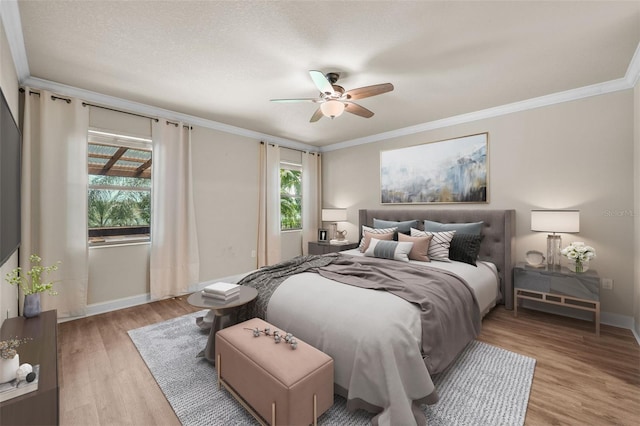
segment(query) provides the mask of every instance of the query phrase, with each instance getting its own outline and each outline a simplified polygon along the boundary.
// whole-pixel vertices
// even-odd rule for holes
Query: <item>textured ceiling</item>
[[[326,1],[96,1],[20,0],[19,7],[30,76],[321,147],[449,117],[624,77],[640,39],[640,1],[522,2]],[[313,97],[319,95],[307,72],[312,69],[341,73],[339,83],[347,89],[391,81],[395,91],[357,102],[376,113],[370,120],[347,113],[333,120],[324,118],[316,123],[308,123],[317,106],[311,103],[271,103],[272,98]]]

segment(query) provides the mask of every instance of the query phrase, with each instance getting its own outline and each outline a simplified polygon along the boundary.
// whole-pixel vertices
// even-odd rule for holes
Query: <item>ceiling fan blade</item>
[[[274,102],[316,102],[319,100],[316,98],[293,98],[291,99],[272,99],[269,101]]]
[[[310,121],[311,123],[316,122],[321,118],[323,117],[323,114],[320,108],[318,108],[314,113],[311,118]]]
[[[365,118],[369,118],[373,116],[374,114],[373,112],[359,105],[352,102],[344,101],[346,102],[342,102],[345,104],[345,111]]]
[[[312,79],[314,83],[320,92],[329,95],[333,94],[334,90],[332,85],[327,79],[325,75],[320,71],[314,70],[309,71],[309,72]]]
[[[386,93],[394,90],[394,86],[390,83],[386,83],[382,84],[374,85],[353,89],[348,91],[343,95],[347,98],[345,99],[354,100],[361,99]]]

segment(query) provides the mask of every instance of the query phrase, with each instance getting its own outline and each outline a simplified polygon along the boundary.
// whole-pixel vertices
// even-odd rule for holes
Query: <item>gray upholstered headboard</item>
[[[423,230],[423,220],[429,220],[444,223],[484,222],[482,233],[484,237],[482,241],[479,255],[480,259],[493,262],[497,267],[501,282],[502,302],[508,310],[513,309],[513,268],[515,261],[515,210],[463,209],[458,210],[446,209],[374,209],[370,210],[360,209],[359,214],[359,232],[362,233],[362,225],[373,227],[373,219],[399,221],[418,220],[419,228]]]

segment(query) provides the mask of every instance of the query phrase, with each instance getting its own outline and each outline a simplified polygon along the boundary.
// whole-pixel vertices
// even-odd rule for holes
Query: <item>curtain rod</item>
[[[145,118],[159,122],[159,118],[151,117],[139,114],[126,111],[124,111],[112,108],[85,102],[81,102],[83,107],[89,106],[103,109],[107,110],[126,114],[140,117]]]
[[[320,152],[316,152],[294,148],[293,148],[285,146],[282,148],[284,148],[296,151],[320,156],[321,154]],[[268,145],[275,146],[279,146],[273,143],[268,143]],[[264,141],[260,141],[260,144],[265,144],[265,142]]]
[[[145,118],[159,122],[158,118],[146,116],[144,115],[116,109],[99,105],[89,103],[83,101],[82,104],[83,107],[89,106],[103,109],[135,116]],[[57,99],[66,101],[67,103],[71,103],[71,99],[67,98],[60,97],[51,95],[52,101]],[[40,92],[29,90],[29,95],[34,94],[40,96]],[[166,123],[175,125],[177,127],[179,123],[166,120]],[[192,131],[193,127],[189,125],[184,125],[182,126],[188,128]],[[25,93],[25,88],[19,88],[20,93]]]

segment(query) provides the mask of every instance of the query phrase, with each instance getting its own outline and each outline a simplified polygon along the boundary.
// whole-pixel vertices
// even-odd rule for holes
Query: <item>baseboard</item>
[[[593,315],[592,313],[548,304],[535,301],[524,300],[523,303],[523,307],[534,310],[571,317],[571,318],[589,321],[593,321]],[[640,345],[640,339],[635,329],[633,317],[614,313],[601,311],[601,316],[600,323],[603,324],[625,329],[631,330]]]
[[[92,304],[87,306],[87,312],[86,316],[91,316],[118,310],[151,302],[150,293],[143,294],[119,299],[111,301]]]
[[[151,297],[149,293],[144,294],[98,303],[88,305],[85,316],[74,317],[59,319],[59,322],[64,322],[86,317],[105,313],[131,307],[151,302]],[[189,293],[202,290],[208,285],[215,282],[228,282],[233,283],[237,282],[248,273],[240,274],[214,279],[199,283],[191,287],[188,292]]]

